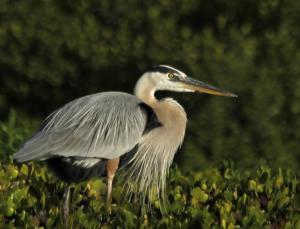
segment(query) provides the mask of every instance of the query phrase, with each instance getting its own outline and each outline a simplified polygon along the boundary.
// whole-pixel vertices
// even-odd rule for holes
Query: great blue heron
[[[185,111],[179,103],[169,97],[159,100],[155,97],[155,92],[161,90],[181,92],[202,92],[221,96],[236,97],[233,93],[225,91],[188,77],[182,72],[172,67],[164,65],[158,65],[143,74],[136,84],[134,95],[121,92],[103,92],[82,97],[68,103],[51,114],[46,118],[44,126],[32,137],[24,145],[13,157],[19,162],[34,160],[46,161],[51,170],[64,181],[70,183],[84,181],[96,176],[107,175],[107,205],[111,203],[112,184],[115,173],[119,167],[127,164],[127,181],[136,184],[136,192],[148,194],[154,189],[159,197],[164,192],[167,173],[177,149],[181,146],[185,133],[187,119]],[[64,197],[64,215],[68,215],[69,209],[70,188],[67,188]]]

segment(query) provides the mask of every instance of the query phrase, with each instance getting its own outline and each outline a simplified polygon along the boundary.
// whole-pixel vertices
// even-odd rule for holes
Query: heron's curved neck
[[[148,77],[144,76],[142,76],[137,82],[134,90],[134,94],[140,99],[145,102],[145,103],[150,104],[158,100],[155,97],[156,86],[154,82]]]

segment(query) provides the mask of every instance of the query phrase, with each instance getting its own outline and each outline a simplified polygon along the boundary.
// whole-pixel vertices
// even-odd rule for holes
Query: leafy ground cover
[[[264,164],[250,171],[242,171],[235,169],[233,163],[225,162],[221,166],[190,174],[184,174],[175,165],[171,170],[169,178],[167,194],[168,200],[162,214],[158,200],[151,200],[151,207],[150,211],[146,206],[138,207],[129,201],[122,201],[123,193],[122,185],[116,184],[114,188],[112,214],[108,214],[105,207],[105,197],[106,187],[105,180],[97,179],[77,185],[72,188],[71,211],[69,222],[70,227],[77,228],[194,228],[300,228],[299,193],[299,179],[291,171],[284,169],[272,169]],[[46,168],[42,163],[33,163],[17,165],[13,161],[11,156],[30,131],[26,124],[17,124],[15,115],[11,112],[10,119],[6,122],[0,124],[0,221],[1,227],[14,228],[31,228],[35,227],[54,228],[63,228],[63,223],[60,208],[65,184],[57,180]]]

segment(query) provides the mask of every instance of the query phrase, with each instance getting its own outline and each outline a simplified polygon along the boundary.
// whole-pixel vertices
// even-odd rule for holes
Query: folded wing
[[[74,100],[51,114],[45,121],[44,127],[25,143],[21,149],[13,156],[20,162],[32,160],[45,160],[54,156],[73,157],[105,158],[109,159],[116,158],[129,151],[138,143],[142,136],[147,124],[147,114],[140,105],[142,101],[130,94],[119,92],[105,92],[87,96]]]

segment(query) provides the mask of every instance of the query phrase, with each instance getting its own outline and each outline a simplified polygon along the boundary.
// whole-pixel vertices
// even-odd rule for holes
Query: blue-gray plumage
[[[105,92],[87,96],[74,100],[51,114],[47,119],[47,124],[36,134],[15,154],[15,158],[21,162],[31,160],[44,160],[56,156],[70,157],[101,158],[112,159],[120,156],[131,149],[137,144],[143,133],[146,127],[147,121],[147,114],[140,105],[144,102],[132,95],[120,92]]]
[[[135,184],[128,189],[144,199],[146,195],[152,196],[154,192],[158,197],[163,197],[167,173],[176,152],[182,143],[185,132],[187,118],[184,110],[179,103],[170,98],[157,100],[154,93],[159,90],[164,90],[182,92],[200,92],[223,96],[236,97],[236,95],[190,78],[177,69],[164,65],[154,66],[150,71],[143,74],[136,84],[134,95],[121,92],[104,92],[86,96],[70,102],[48,116],[43,126],[33,137],[28,140],[13,157],[19,162],[24,162],[32,160],[44,160],[59,178],[67,182],[76,182],[86,180],[96,176],[108,175],[108,191],[107,199],[109,205],[111,197],[112,183],[115,173],[119,166],[126,166],[125,177],[126,183]],[[69,189],[67,189],[65,196],[65,216],[68,212]]]

